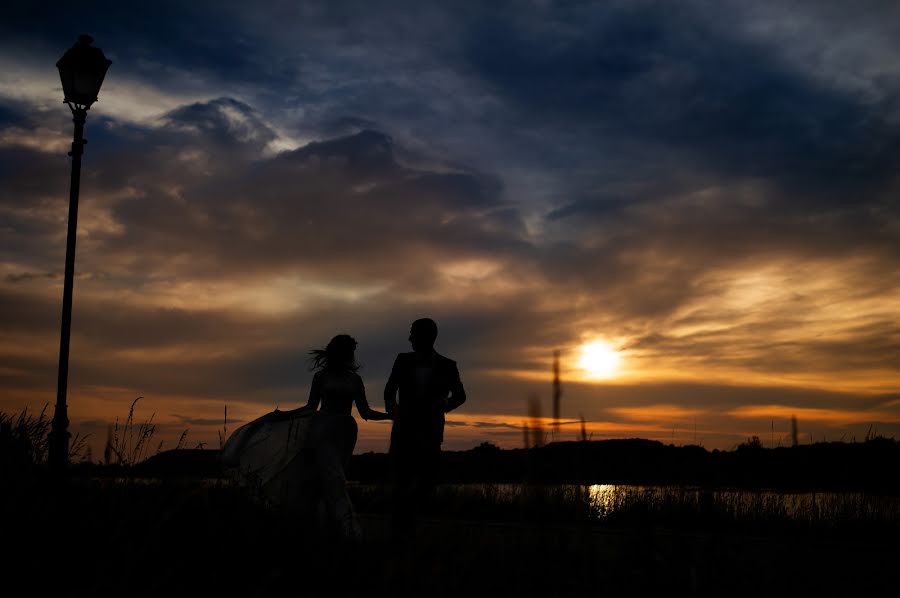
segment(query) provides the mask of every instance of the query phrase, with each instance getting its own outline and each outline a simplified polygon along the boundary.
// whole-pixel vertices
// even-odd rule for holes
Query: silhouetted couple
[[[445,414],[463,403],[466,397],[455,362],[434,351],[437,323],[427,318],[412,322],[409,339],[414,351],[397,356],[385,388],[386,413],[370,409],[355,354],[357,342],[347,334],[334,337],[325,348],[311,352],[312,369],[316,369],[306,406],[290,411],[274,411],[236,430],[223,448],[222,463],[234,472],[238,480],[255,486],[272,502],[302,504],[310,499],[310,489],[320,487],[327,513],[343,537],[359,538],[359,525],[346,489],[345,468],[357,440],[357,425],[351,414],[352,404],[356,404],[360,416],[367,420],[393,419],[390,448],[394,479],[393,533],[397,539],[408,538],[413,530],[416,512],[432,492],[438,471]]]

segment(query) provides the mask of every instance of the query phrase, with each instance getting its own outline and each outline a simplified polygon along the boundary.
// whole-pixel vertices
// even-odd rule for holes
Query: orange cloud
[[[900,423],[900,414],[883,411],[856,411],[847,409],[801,408],[778,405],[761,405],[741,407],[727,411],[728,415],[739,418],[788,418],[795,416],[802,421],[822,422],[832,424],[863,424],[873,422]]]
[[[657,422],[661,421],[686,420],[706,415],[710,412],[704,409],[688,408],[675,405],[663,405],[665,404],[636,407],[614,407],[609,409],[610,412],[628,419],[643,422]]]

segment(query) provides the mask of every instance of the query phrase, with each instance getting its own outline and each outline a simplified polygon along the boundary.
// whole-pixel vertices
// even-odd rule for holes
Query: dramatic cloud
[[[448,447],[519,443],[528,396],[548,397],[552,352],[562,351],[564,438],[579,434],[582,414],[593,437],[642,436],[727,448],[750,435],[785,431],[792,413],[814,437],[863,437],[871,424],[886,433],[900,432],[900,271],[900,184],[900,48],[894,3],[872,3],[851,13],[840,3],[761,4],[725,3],[493,3],[485,7],[415,2],[372,11],[363,3],[272,2],[251,6],[242,3],[61,6],[37,17],[29,5],[13,7],[1,28],[0,65],[8,75],[0,85],[0,387],[0,410],[38,409],[54,399],[71,126],[52,64],[84,27],[115,62],[89,116],[80,208],[69,411],[75,425],[98,436],[139,395],[171,443],[188,426],[197,440],[213,444],[225,403],[232,423],[305,400],[308,352],[342,331],[357,336],[371,403],[378,405],[383,381],[413,318],[431,314],[440,324],[439,350],[458,360],[471,398],[447,430]],[[593,380],[576,366],[580,344],[601,339],[621,354],[621,368],[609,380]],[[360,450],[386,448],[387,424],[362,425]]]

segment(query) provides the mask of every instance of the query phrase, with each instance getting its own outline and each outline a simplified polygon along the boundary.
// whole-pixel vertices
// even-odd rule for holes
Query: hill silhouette
[[[900,494],[900,441],[879,437],[856,443],[835,442],[767,449],[752,443],[741,444],[733,451],[708,450],[697,445],[676,446],[645,439],[626,439],[553,443],[532,449],[502,449],[489,443],[464,451],[445,451],[442,456],[441,481],[447,483],[549,483],[664,485],[682,485],[755,489],[861,491]],[[133,467],[132,475],[152,477],[188,476],[211,477],[220,475],[216,450],[166,450]],[[380,484],[390,479],[390,458],[387,454],[370,452],[352,456],[347,472],[348,480]]]

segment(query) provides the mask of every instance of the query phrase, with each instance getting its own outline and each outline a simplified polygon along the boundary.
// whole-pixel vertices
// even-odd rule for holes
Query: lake
[[[866,523],[900,524],[900,497],[856,492],[780,492],[771,490],[707,489],[691,487],[619,485],[612,484],[574,485],[482,484],[446,484],[437,486],[433,508],[444,514],[475,518],[496,517],[503,519],[522,515],[541,516],[557,519],[606,521],[613,522],[623,518],[645,517],[666,519],[679,518],[708,518],[745,522],[788,522],[816,525]],[[351,482],[347,486],[352,497],[360,512],[379,512],[389,508],[389,487]]]

